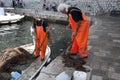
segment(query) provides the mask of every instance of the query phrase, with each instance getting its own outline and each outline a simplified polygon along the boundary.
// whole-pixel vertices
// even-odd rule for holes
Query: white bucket
[[[82,71],[74,71],[73,76],[73,80],[86,80],[87,78],[87,73]]]
[[[4,8],[1,8],[0,6],[0,15],[4,15]]]

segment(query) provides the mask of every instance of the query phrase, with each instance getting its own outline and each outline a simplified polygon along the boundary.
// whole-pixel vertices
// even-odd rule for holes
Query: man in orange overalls
[[[58,6],[58,11],[68,15],[69,25],[66,27],[70,27],[72,30],[71,41],[72,39],[72,45],[70,50],[70,54],[75,54],[79,53],[80,57],[83,58],[87,58],[88,56],[88,52],[87,43],[88,39],[89,29],[90,25],[89,27],[89,22],[87,18],[83,12],[82,13],[80,9],[76,7],[72,7],[66,4],[62,3]]]
[[[39,57],[40,55],[42,61],[43,59],[44,61],[46,49],[48,41],[48,33],[50,29],[50,28],[47,21],[45,19],[35,18],[34,19],[34,23],[32,29],[33,27],[33,32],[32,33],[34,37],[35,50],[34,55],[35,57]]]

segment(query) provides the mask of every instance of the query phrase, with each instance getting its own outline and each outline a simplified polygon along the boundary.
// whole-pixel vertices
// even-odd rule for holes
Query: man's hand
[[[75,30],[73,33],[73,37],[74,37],[78,34],[77,33]]]
[[[34,37],[34,40],[36,41],[40,40],[36,37]]]
[[[69,23],[66,27],[66,31],[67,30],[70,28],[70,24]]]
[[[77,34],[77,32],[75,30],[73,33],[72,31],[71,41],[73,41]]]

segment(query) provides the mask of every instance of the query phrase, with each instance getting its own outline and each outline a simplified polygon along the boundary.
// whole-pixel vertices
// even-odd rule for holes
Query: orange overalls
[[[41,56],[41,59],[44,59],[45,58],[45,54],[48,41],[47,33],[44,31],[43,26],[38,26],[36,25],[35,31],[36,33],[36,37],[39,39],[35,41],[35,51],[34,55],[37,56]]]
[[[76,23],[73,19],[71,14],[67,15],[69,16],[69,21],[71,26],[72,32],[72,36],[70,37],[75,39],[71,39],[73,40],[71,50],[70,49],[71,54],[74,54],[79,53],[80,57],[87,57],[88,55],[87,40],[88,40],[89,26],[90,28],[88,20],[84,13],[82,13],[82,16],[83,20],[81,20],[79,28],[76,36],[74,37],[73,36],[73,32],[76,31]]]

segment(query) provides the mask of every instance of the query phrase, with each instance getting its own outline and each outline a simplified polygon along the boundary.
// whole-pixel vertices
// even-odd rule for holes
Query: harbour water
[[[33,24],[32,21],[22,21],[22,22],[14,24],[8,25],[10,24],[4,25],[0,25],[0,53],[3,49],[8,48],[12,48],[27,44],[32,43],[32,36],[30,34],[30,28]],[[67,42],[68,38],[66,37],[70,37],[70,30],[65,30],[65,25],[61,24],[53,23],[49,23],[49,24],[51,28],[50,35],[49,44],[52,50],[52,58],[54,58],[62,52],[60,51],[62,51],[66,48],[67,44],[68,40]]]
[[[26,45],[24,44],[31,43],[32,42],[32,38],[30,34],[30,27],[32,24],[33,23],[29,21],[26,21],[22,22],[13,24],[1,25],[0,26],[0,51],[1,51],[6,48],[12,48],[17,47],[21,45]]]

